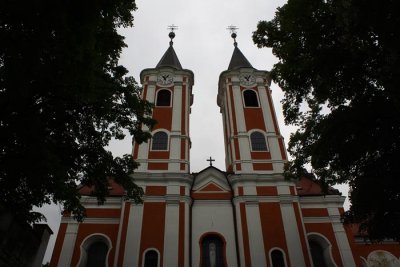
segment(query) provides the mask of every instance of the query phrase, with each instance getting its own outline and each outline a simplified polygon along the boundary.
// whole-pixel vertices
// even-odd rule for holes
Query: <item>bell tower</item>
[[[143,89],[142,98],[154,104],[153,113],[153,118],[158,122],[151,132],[152,138],[148,143],[134,144],[133,149],[133,159],[140,164],[137,172],[172,172],[189,173],[189,151],[190,147],[189,126],[189,121],[190,107],[192,103],[192,87],[194,83],[194,76],[192,71],[183,69],[174,50],[172,41],[175,35],[173,26],[172,31],[168,34],[171,40],[169,47],[155,68],[144,69],[140,74],[140,78]]]
[[[189,265],[189,230],[190,188],[193,180],[190,175],[189,152],[190,147],[189,124],[190,107],[192,103],[192,87],[194,83],[194,76],[192,71],[183,69],[173,47],[173,42],[175,26],[171,26],[169,35],[170,41],[168,48],[155,68],[144,69],[140,74],[140,79],[143,86],[142,98],[154,104],[152,116],[157,122],[153,129],[143,129],[151,131],[152,137],[148,143],[134,144],[133,149],[133,157],[141,166],[132,174],[132,178],[144,191],[143,204],[131,204],[129,213],[133,221],[127,228],[127,244],[131,249],[125,251],[126,266],[148,266],[156,258],[160,266],[177,266],[181,267]]]
[[[233,200],[237,224],[239,251],[241,266],[267,266],[266,255],[279,248],[286,262],[290,262],[290,266],[310,266],[310,261],[304,228],[301,226],[302,220],[295,184],[291,181],[285,180],[283,175],[284,165],[287,160],[286,149],[279,129],[271,96],[269,72],[255,69],[239,49],[236,39],[235,27],[231,27],[234,44],[234,50],[227,70],[220,74],[217,100],[223,120],[226,160],[226,166],[229,180],[233,190],[234,196]]]
[[[254,171],[265,173],[282,173],[284,164],[287,160],[286,151],[282,137],[280,133],[272,100],[270,88],[271,80],[267,71],[255,70],[239,49],[235,39],[233,54],[228,69],[220,74],[218,96],[217,100],[223,119],[226,160],[226,170],[238,173],[250,173]],[[236,39],[236,33],[232,33],[232,37]]]

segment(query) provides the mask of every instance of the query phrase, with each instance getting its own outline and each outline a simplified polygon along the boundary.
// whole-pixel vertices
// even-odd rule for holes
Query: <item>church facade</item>
[[[136,184],[142,187],[145,193],[142,204],[136,204],[123,198],[124,190],[110,180],[110,195],[104,205],[98,205],[89,188],[81,188],[82,200],[87,210],[87,219],[79,224],[66,214],[62,219],[50,266],[77,266],[204,267],[256,267],[260,266],[277,267],[353,267],[400,266],[400,245],[389,240],[380,244],[368,244],[353,231],[351,226],[345,226],[340,222],[345,198],[335,189],[323,194],[319,184],[305,177],[292,182],[283,178],[283,168],[287,158],[286,148],[279,129],[271,96],[269,72],[255,69],[239,49],[236,42],[228,69],[219,75],[217,103],[222,114],[226,159],[226,172],[210,166],[198,173],[190,173],[190,148],[189,119],[193,96],[194,75],[192,71],[182,68],[172,44],[173,33],[171,39],[169,47],[156,67],[143,70],[139,76],[143,87],[142,97],[154,104],[153,117],[159,122],[151,131],[153,138],[147,143],[133,145],[133,159],[141,164],[132,176]]]

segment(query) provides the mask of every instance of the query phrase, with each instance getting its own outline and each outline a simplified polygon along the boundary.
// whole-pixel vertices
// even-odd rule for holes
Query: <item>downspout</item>
[[[239,252],[240,253],[238,241],[238,234],[236,216],[236,210],[235,208],[233,198],[234,200],[234,191],[231,184],[227,176],[227,180],[232,192],[232,196],[231,200],[233,215],[234,229],[235,235],[236,253],[238,266],[241,267],[240,256]]]
[[[192,209],[194,202],[194,198],[193,200],[191,194],[194,182],[194,177],[192,173],[193,178],[192,181],[192,182],[189,193],[190,200],[191,199],[189,207],[189,266],[192,267]]]

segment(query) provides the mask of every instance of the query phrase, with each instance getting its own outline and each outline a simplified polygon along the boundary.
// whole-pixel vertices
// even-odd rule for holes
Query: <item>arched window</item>
[[[251,145],[252,151],[266,151],[268,150],[265,137],[263,133],[259,132],[254,132],[250,134]]]
[[[106,261],[108,249],[108,247],[105,243],[101,241],[97,241],[90,245],[88,249],[87,250],[87,261],[85,267],[106,267]]]
[[[224,254],[223,256],[224,251],[223,242],[219,236],[215,235],[207,235],[202,241],[201,247],[202,255],[202,267],[224,267]]]
[[[245,107],[259,107],[257,93],[253,90],[245,90],[244,92],[243,90],[243,95]]]
[[[284,254],[278,249],[274,249],[271,253],[271,257],[272,267],[285,267],[285,265]]]
[[[325,237],[318,233],[313,233],[308,235],[308,240],[311,254],[314,265],[315,266],[322,267],[333,266],[337,266],[334,262],[332,255],[331,249],[331,245],[326,237]]]
[[[167,150],[168,148],[168,135],[166,132],[160,131],[156,133],[155,133],[152,138],[152,150]]]
[[[96,233],[89,236],[85,238],[85,239],[82,243],[80,248],[81,252],[81,256],[79,262],[77,266],[80,267],[108,267],[108,254],[112,248],[112,244],[110,239],[105,235],[100,233]]]
[[[156,106],[170,106],[171,104],[171,92],[169,90],[163,89],[161,90],[159,90],[157,94]]]
[[[144,267],[158,267],[158,254],[156,250],[149,250],[145,252],[144,259]]]
[[[309,243],[310,248],[313,262],[314,266],[323,267],[327,267],[326,260],[325,262],[324,256],[324,252],[322,246],[318,243],[316,241],[310,240]]]

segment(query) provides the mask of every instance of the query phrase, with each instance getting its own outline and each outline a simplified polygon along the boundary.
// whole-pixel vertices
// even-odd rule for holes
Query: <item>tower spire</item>
[[[234,42],[234,50],[230,63],[228,67],[228,70],[230,70],[242,68],[253,68],[249,61],[247,59],[242,53],[239,49],[236,40],[237,35],[236,32],[238,29],[238,27],[231,25],[226,28],[231,32],[231,37],[233,38]]]
[[[173,48],[173,40],[175,36],[175,32],[174,31],[178,29],[178,26],[177,26],[173,24],[166,29],[170,30],[169,34],[168,35],[170,39],[169,45],[170,45],[166,52],[164,54],[160,61],[156,66],[157,68],[162,67],[166,67],[166,66],[175,68],[176,69],[182,69],[182,67],[176,54]]]

